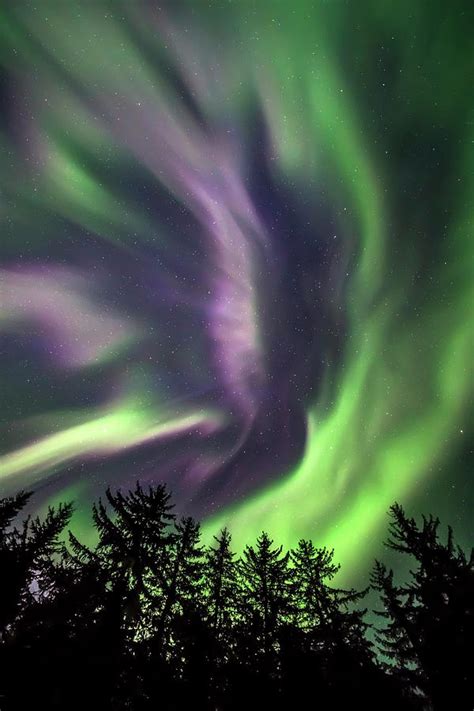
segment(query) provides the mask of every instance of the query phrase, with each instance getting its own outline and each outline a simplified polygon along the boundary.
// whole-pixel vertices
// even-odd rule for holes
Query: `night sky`
[[[120,0],[4,0],[0,12],[1,431],[0,496],[25,488],[35,490],[33,512],[63,500],[75,500],[74,530],[85,539],[91,536],[90,504],[106,488],[168,482],[180,511],[202,519],[205,538],[228,525],[237,549],[264,530],[286,547],[305,537],[334,548],[348,580],[355,580],[383,550],[388,508],[396,499],[412,514],[432,512],[453,526],[459,544],[472,544],[472,399],[474,220],[474,10],[471,1],[391,0],[198,0],[161,2]]]

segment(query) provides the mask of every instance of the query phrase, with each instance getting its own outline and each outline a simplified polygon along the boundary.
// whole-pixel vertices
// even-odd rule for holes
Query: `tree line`
[[[339,569],[332,550],[317,547],[308,539],[286,553],[264,532],[238,556],[232,550],[230,533],[224,529],[209,546],[202,545],[198,521],[175,516],[169,491],[162,484],[145,490],[139,483],[129,492],[107,490],[91,511],[99,542],[91,549],[67,531],[73,509],[70,503],[49,509],[44,518],[20,517],[32,494],[24,492],[0,500],[0,707],[4,711],[32,708],[71,709],[241,711],[245,709],[337,708],[439,710],[455,708],[459,711],[474,709],[471,673],[473,629],[474,559],[454,544],[451,528],[444,543],[439,538],[439,520],[429,515],[419,525],[396,503],[391,508],[388,547],[411,562],[408,581],[396,582],[393,571],[376,561],[367,589],[339,589],[333,581]],[[378,593],[377,623],[368,623],[364,600],[370,588]]]

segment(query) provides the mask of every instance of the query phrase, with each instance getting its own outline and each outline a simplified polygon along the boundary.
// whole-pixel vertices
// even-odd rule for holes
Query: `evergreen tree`
[[[176,542],[172,553],[173,567],[169,588],[168,626],[170,631],[168,639],[168,653],[172,661],[175,678],[178,683],[180,704],[184,708],[190,706],[205,708],[205,701],[209,693],[210,667],[212,660],[209,630],[206,619],[206,609],[204,597],[204,550],[200,543],[200,526],[193,518],[187,517],[176,523]]]
[[[311,541],[301,540],[295,550],[290,553],[293,566],[292,582],[293,586],[294,606],[298,627],[306,632],[316,645],[321,645],[326,654],[331,647],[345,645],[358,645],[363,638],[366,627],[363,618],[365,611],[355,607],[364,597],[368,591],[342,590],[329,585],[341,567],[333,561],[334,552],[325,548],[316,548]]]
[[[8,624],[13,620],[20,605],[21,592],[25,589],[28,578],[29,561],[24,553],[24,548],[21,544],[21,537],[18,531],[14,532],[9,530],[13,522],[29,500],[31,493],[25,492],[19,492],[16,496],[0,499],[0,568],[2,575],[2,585],[0,585],[0,637],[4,635]]]
[[[229,676],[236,667],[238,647],[236,633],[238,622],[240,590],[238,576],[238,567],[235,559],[235,555],[230,548],[231,536],[227,529],[223,529],[218,537],[214,537],[215,545],[209,546],[206,552],[204,574],[205,596],[207,615],[210,633],[210,652],[212,665],[210,683],[213,690],[213,697],[217,703],[221,704],[230,687]]]
[[[155,640],[162,655],[166,656],[170,651],[170,646],[172,642],[172,629],[174,622],[179,615],[194,605],[198,605],[203,552],[200,546],[200,532],[199,525],[191,518],[185,518],[175,524],[173,531],[169,534],[167,554],[156,568],[155,581],[158,585],[152,597],[156,630]]]
[[[106,503],[99,501],[93,508],[93,519],[99,543],[91,550],[70,533],[68,548],[61,539],[72,512],[70,504],[49,510],[43,519],[30,517],[15,526],[16,519],[29,499],[26,493],[0,500],[0,622],[0,706],[7,711],[18,711],[35,706],[76,711],[87,705],[111,711],[196,708],[205,711],[292,707],[313,698],[319,708],[360,706],[366,709],[438,711],[449,707],[454,696],[457,709],[471,709],[470,665],[473,624],[473,561],[454,545],[451,529],[445,545],[438,540],[438,519],[426,518],[420,528],[396,504],[393,508],[389,548],[414,560],[416,565],[407,583],[396,585],[392,571],[377,563],[371,580],[383,599],[385,626],[378,633],[382,661],[375,660],[361,603],[366,591],[342,590],[333,585],[339,566],[334,563],[333,552],[303,540],[287,555],[264,533],[235,560],[229,532],[224,529],[210,548],[201,546],[199,524],[191,518],[175,519],[167,490],[162,486],[144,491],[139,484],[127,494],[106,492]]]
[[[238,600],[236,599],[237,587],[237,566],[235,560],[235,555],[230,548],[231,536],[228,530],[224,528],[218,537],[214,537],[216,545],[208,548],[206,552],[205,569],[205,578],[208,618],[217,639],[225,638],[236,616]]]
[[[455,696],[457,709],[473,709],[474,701],[471,673],[474,633],[474,553],[467,557],[462,550],[454,545],[452,530],[448,530],[447,543],[442,543],[438,537],[439,520],[431,516],[424,519],[420,528],[413,518],[408,517],[401,506],[396,504],[391,507],[390,536],[386,544],[389,548],[411,558],[416,567],[411,571],[408,583],[395,585],[393,571],[377,561],[372,577],[373,586],[380,592],[384,610],[380,613],[387,623],[379,632],[378,639],[382,652],[391,664],[393,673],[405,684],[420,690],[435,711],[451,707]]]
[[[0,635],[4,636],[16,619],[28,605],[36,603],[42,588],[40,583],[44,568],[48,561],[62,550],[63,545],[59,537],[69,521],[72,514],[72,505],[68,504],[48,509],[45,519],[27,517],[19,527],[12,527],[13,522],[30,498],[31,493],[21,492],[15,496],[0,500],[0,569],[2,573],[2,584],[0,588]]]
[[[278,702],[279,688],[279,632],[286,625],[291,609],[289,554],[282,554],[282,547],[274,547],[267,533],[263,532],[258,538],[255,547],[247,545],[239,562],[241,606],[241,623],[238,630],[239,655],[241,668],[237,684],[240,690],[254,686],[255,701],[272,705]],[[247,666],[247,674],[241,675]]]
[[[29,492],[20,491],[16,495],[0,499],[0,541],[2,546],[6,543],[8,531],[13,522],[26,505],[32,494]]]
[[[2,582],[0,589],[0,700],[3,696],[2,708],[21,709],[29,707],[33,701],[36,681],[40,681],[43,660],[48,657],[48,649],[43,646],[44,639],[54,633],[54,619],[50,614],[56,593],[53,581],[52,571],[59,564],[65,549],[60,537],[71,518],[72,505],[61,505],[55,509],[49,508],[44,519],[28,517],[18,526],[12,525],[31,495],[23,492],[18,495],[0,501],[0,575]],[[26,677],[29,683],[24,683]]]
[[[106,491],[107,507],[101,500],[93,506],[93,521],[100,537],[94,550],[85,547],[71,534],[70,539],[74,564],[78,570],[78,578],[91,585],[90,593],[97,596],[89,623],[85,625],[83,639],[93,638],[95,651],[94,668],[88,671],[95,678],[100,671],[100,678],[96,682],[98,689],[109,690],[108,702],[114,708],[126,707],[141,689],[153,687],[148,678],[153,666],[150,643],[156,632],[155,621],[166,594],[166,572],[170,564],[171,548],[176,537],[172,527],[174,516],[169,494],[163,484],[145,491],[138,482],[133,490],[127,493]],[[160,672],[158,659],[152,673]]]
[[[300,642],[297,648],[289,646],[286,638],[285,657],[285,672],[290,678],[289,688],[308,686],[309,680],[318,683],[320,697],[327,705],[342,704],[359,699],[360,678],[373,672],[373,658],[371,646],[365,635],[368,625],[363,621],[366,610],[356,607],[368,591],[342,590],[330,584],[341,567],[333,562],[333,551],[325,548],[316,548],[311,541],[301,540],[295,550],[291,552],[292,573],[293,609],[295,626],[300,636]]]
[[[169,565],[170,548],[175,538],[171,526],[175,519],[170,501],[170,495],[163,484],[144,491],[138,481],[134,490],[125,495],[120,490],[114,494],[108,489],[105,494],[111,509],[110,515],[102,501],[93,507],[93,520],[99,535],[99,541],[93,555],[99,558],[107,569],[111,586],[122,598],[123,614],[129,619],[139,619],[142,604],[151,599],[155,603],[158,592],[163,593],[164,580],[162,571]]]

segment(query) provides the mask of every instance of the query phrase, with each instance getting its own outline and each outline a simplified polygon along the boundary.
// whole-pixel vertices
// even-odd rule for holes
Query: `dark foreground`
[[[331,552],[303,539],[293,551],[285,553],[264,533],[238,557],[232,552],[229,532],[223,531],[212,547],[201,546],[199,524],[190,518],[176,519],[167,490],[161,486],[145,491],[138,485],[132,493],[106,492],[106,504],[99,501],[92,512],[99,542],[94,551],[86,547],[71,534],[65,535],[73,507],[67,504],[49,512],[44,520],[28,519],[14,527],[30,495],[25,493],[0,501],[0,711],[34,709],[233,710],[270,709],[417,709],[469,711],[474,708],[472,683],[474,575],[472,558],[456,547],[450,530],[445,544],[438,539],[439,521],[429,516],[419,527],[397,504],[392,507],[388,546],[410,561],[411,574],[407,583],[400,585],[382,563],[375,563],[369,587],[362,591],[337,589],[330,584],[338,569]],[[369,625],[363,601],[370,587],[378,593],[377,624]]]

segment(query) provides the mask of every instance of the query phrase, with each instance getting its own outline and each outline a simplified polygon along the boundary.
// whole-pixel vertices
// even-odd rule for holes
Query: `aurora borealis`
[[[2,94],[0,190],[2,446],[0,494],[33,487],[37,509],[64,499],[76,501],[75,526],[87,534],[91,501],[106,487],[168,481],[179,509],[203,519],[205,536],[228,524],[238,547],[265,530],[286,546],[304,536],[334,548],[349,577],[373,558],[386,529],[388,507],[396,500],[415,513],[431,511],[453,525],[460,542],[472,540],[472,494],[468,458],[472,430],[474,117],[473,4],[459,0],[450,3],[322,0],[144,1],[14,0],[0,8]]]

